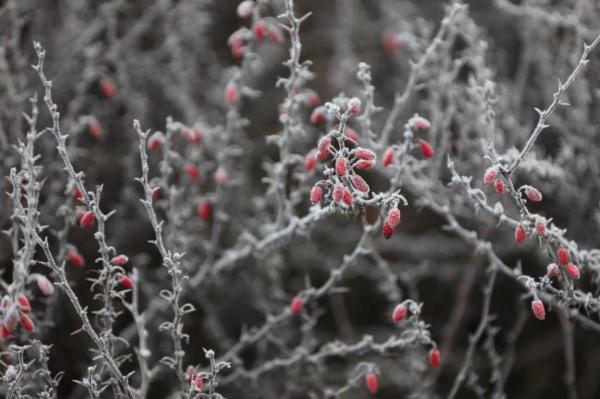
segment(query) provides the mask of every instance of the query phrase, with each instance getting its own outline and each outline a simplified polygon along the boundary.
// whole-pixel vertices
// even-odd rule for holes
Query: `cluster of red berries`
[[[189,365],[186,371],[186,379],[191,385],[194,391],[199,392],[203,389],[204,385],[204,382],[202,377],[195,367]]]
[[[22,294],[16,294],[13,301],[8,295],[3,297],[0,303],[0,311],[2,311],[2,321],[0,325],[0,338],[5,339],[9,337],[12,331],[14,331],[19,323],[26,331],[33,331],[34,327],[33,321],[28,316],[31,312],[31,308],[30,303],[26,296]]]
[[[422,117],[417,114],[410,118],[405,127],[412,132],[421,131],[429,129],[431,126],[430,122],[426,119]],[[433,157],[434,153],[434,149],[430,143],[423,139],[419,139],[419,146],[421,153],[425,158],[429,158]],[[391,146],[387,148],[382,157],[382,163],[384,167],[390,166],[394,161],[395,156],[394,152],[395,150],[395,146]]]

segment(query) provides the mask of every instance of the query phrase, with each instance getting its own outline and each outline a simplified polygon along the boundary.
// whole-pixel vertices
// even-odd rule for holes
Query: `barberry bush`
[[[597,398],[600,392],[597,381],[600,325],[600,215],[598,113],[600,109],[600,3],[594,0],[380,1],[249,0],[59,1],[6,0],[0,4],[0,166],[3,177],[0,207],[0,396],[10,398],[495,398]]]

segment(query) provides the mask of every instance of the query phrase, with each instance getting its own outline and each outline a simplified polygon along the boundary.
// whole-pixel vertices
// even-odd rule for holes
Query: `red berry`
[[[127,289],[131,289],[133,286],[133,280],[128,276],[123,274],[123,275],[120,276],[118,280],[120,285],[125,288]]]
[[[501,179],[497,179],[495,182],[495,188],[497,193],[502,194],[505,192],[504,184],[502,180]]]
[[[429,362],[431,365],[431,366],[435,368],[439,366],[440,360],[440,353],[438,349],[436,348],[432,348],[429,353]]]
[[[73,192],[73,196],[75,200],[79,202],[83,202],[83,195],[79,188],[77,187],[75,187]]]
[[[261,40],[265,37],[266,31],[266,25],[264,21],[260,20],[261,21],[258,21],[254,24],[253,29],[255,35],[257,39]]]
[[[103,96],[108,99],[112,98],[116,93],[117,92],[117,88],[116,86],[111,80],[107,79],[103,79],[100,83],[100,89]]]
[[[375,165],[375,161],[373,160],[360,160],[356,162],[354,166],[357,170],[365,170],[373,168]]]
[[[332,196],[334,201],[336,202],[340,202],[342,199],[344,195],[344,186],[341,184],[336,184],[333,189]]]
[[[393,234],[395,229],[394,226],[393,226],[387,222],[385,222],[382,229],[383,235],[385,239],[390,239]]]
[[[100,138],[102,133],[102,127],[100,123],[96,120],[94,120],[90,123],[89,128],[89,132],[92,137],[96,139]]]
[[[538,299],[536,299],[532,301],[531,306],[534,316],[539,320],[544,320],[545,318],[545,310],[544,305],[542,301]]]
[[[340,176],[345,176],[345,175],[347,171],[347,160],[343,157],[339,157],[336,159],[335,166],[335,170],[337,175]]]
[[[226,170],[222,168],[218,168],[215,173],[215,180],[220,184],[225,184],[228,180],[228,174]]]
[[[238,100],[239,95],[237,86],[234,82],[230,82],[226,85],[225,92],[225,96],[226,102],[230,104],[230,105],[234,105]]]
[[[270,38],[272,42],[277,43],[282,42],[283,38],[281,32],[278,27],[272,25],[268,27],[270,28],[268,33]]]
[[[192,163],[189,163],[185,165],[185,171],[188,177],[193,181],[197,181],[200,177],[200,173],[199,169],[196,165]]]
[[[369,186],[362,177],[358,175],[354,175],[352,178],[352,183],[355,188],[360,191],[364,193],[368,193],[370,191],[370,187]]]
[[[306,172],[311,172],[315,169],[316,163],[316,159],[312,151],[306,155],[305,160],[304,167]]]
[[[558,251],[557,252],[557,257],[560,264],[564,266],[568,264],[570,260],[569,257],[569,253],[568,249],[564,247],[560,247]]]
[[[31,312],[31,308],[30,303],[28,299],[25,295],[21,294],[17,294],[15,298],[21,312],[27,314]]]
[[[535,229],[538,236],[544,236],[546,227],[545,220],[541,218],[538,218],[536,221]]]
[[[311,107],[315,107],[319,105],[320,101],[320,99],[317,93],[311,90],[308,90],[305,99],[307,105]]]
[[[311,190],[310,197],[310,201],[314,204],[315,204],[321,201],[322,195],[322,190],[320,186],[319,185],[315,185]]]
[[[67,257],[69,262],[76,266],[81,267],[85,266],[85,261],[83,257],[74,247],[70,247],[68,250]]]
[[[396,54],[400,50],[402,46],[402,42],[400,37],[398,34],[391,32],[386,32],[383,37],[381,43],[385,54],[390,57]]]
[[[394,152],[392,147],[390,147],[384,152],[382,162],[384,167],[386,167],[390,165],[393,162],[394,158]]]
[[[390,224],[391,226],[396,227],[400,222],[401,218],[401,214],[400,210],[396,207],[390,209],[387,216],[386,223]]]
[[[429,129],[431,125],[429,121],[426,119],[417,115],[414,115],[408,122],[408,124],[411,129],[415,129],[422,130]]]
[[[367,388],[371,394],[376,394],[378,390],[378,380],[376,374],[372,373],[367,373],[365,379],[367,387]]]
[[[111,261],[112,264],[118,266],[122,266],[129,262],[129,258],[125,255],[123,253],[112,258]]]
[[[202,134],[201,130],[197,128],[195,129],[187,129],[187,128],[182,130],[183,135],[186,139],[188,141],[193,144],[197,145],[201,143],[202,139]]]
[[[367,160],[374,160],[376,157],[375,153],[372,151],[361,147],[357,147],[355,151],[355,156],[360,159]]]
[[[521,225],[519,225],[515,230],[515,241],[517,244],[521,244],[525,241],[526,237],[526,232],[523,226]]]
[[[344,134],[344,136],[354,144],[358,144],[360,140],[360,137],[357,132],[353,129],[349,127],[346,127],[343,134]]]
[[[548,277],[553,278],[558,277],[560,273],[559,267],[554,263],[552,263],[547,266],[547,273]]]
[[[330,151],[331,140],[330,136],[323,136],[325,137],[321,138],[318,144],[318,149],[319,151],[328,152]]]
[[[292,315],[297,316],[301,313],[303,307],[303,303],[302,299],[298,296],[297,296],[295,297],[294,297],[290,305],[290,311]]]
[[[10,331],[4,324],[0,324],[0,338],[4,339],[3,340],[9,337],[10,335]]]
[[[529,186],[526,189],[526,194],[529,200],[533,201],[534,202],[538,202],[542,201],[542,195],[540,191],[533,187]]]
[[[237,31],[232,34],[228,40],[228,44],[231,48],[232,54],[234,58],[238,59],[242,57],[245,49],[244,42],[244,40],[242,36],[239,31]]]
[[[20,324],[22,325],[24,329],[31,332],[34,328],[34,325],[32,321],[28,316],[24,315],[22,315],[19,320]]]
[[[571,278],[575,279],[579,279],[580,277],[580,272],[579,268],[576,265],[572,263],[568,263],[567,267],[567,271]]]
[[[406,306],[403,304],[398,304],[395,308],[392,315],[393,321],[397,323],[404,319],[406,315],[408,310]]]
[[[147,149],[150,151],[155,151],[159,149],[160,149],[164,142],[164,135],[160,132],[155,132],[148,138],[147,145]]]
[[[251,16],[253,11],[254,6],[254,2],[250,0],[244,0],[238,5],[237,9],[237,13],[240,18],[246,18]]]
[[[80,219],[80,227],[84,228],[92,225],[95,219],[94,214],[92,211],[86,211],[81,214]]]
[[[342,200],[347,206],[352,206],[353,202],[353,198],[350,192],[347,188],[345,188],[343,193]]]
[[[349,113],[353,115],[358,115],[361,111],[361,100],[356,97],[352,97],[347,103],[347,108]]]
[[[420,147],[422,154],[425,158],[430,158],[433,156],[434,152],[434,151],[431,145],[426,141],[421,139],[420,142]]]
[[[319,161],[323,161],[328,158],[328,157],[330,154],[329,150],[325,150],[323,151],[319,150],[316,155],[316,159]]]
[[[194,388],[197,391],[201,391],[203,388],[203,379],[198,375],[197,375],[193,378]]]
[[[201,201],[197,206],[197,214],[200,219],[204,221],[208,221],[210,217],[211,213],[211,205],[209,201]]]
[[[54,291],[54,287],[52,283],[44,275],[38,274],[36,278],[36,282],[38,287],[43,294],[47,296],[48,296],[52,295]]]
[[[325,108],[321,106],[316,108],[315,108],[311,114],[310,118],[310,122],[315,125],[319,125],[320,124],[324,121],[325,117]]]
[[[492,184],[496,178],[497,174],[497,171],[495,167],[490,167],[485,171],[483,180],[484,184],[484,185],[488,186]]]

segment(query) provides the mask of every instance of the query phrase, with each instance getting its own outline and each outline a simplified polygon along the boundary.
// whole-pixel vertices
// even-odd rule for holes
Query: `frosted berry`
[[[216,171],[214,176],[217,183],[221,184],[225,184],[228,180],[229,176],[226,170],[222,168],[218,168]]]
[[[360,141],[360,137],[357,132],[353,129],[349,127],[346,127],[343,134],[344,134],[344,136],[354,144],[358,144]]]
[[[304,167],[306,172],[311,172],[315,169],[316,163],[317,160],[312,152],[311,152],[306,155],[305,160]]]
[[[433,157],[434,153],[433,147],[426,141],[422,139],[420,141],[420,147],[422,155],[426,158],[430,158]]]
[[[315,108],[311,114],[310,118],[310,122],[315,125],[318,125],[322,123],[325,119],[325,108],[321,106],[316,108]]]
[[[155,151],[159,149],[160,149],[164,142],[164,135],[160,132],[154,132],[149,138],[147,142],[147,149],[150,151]]]
[[[264,39],[266,32],[266,25],[264,21],[260,20],[255,23],[253,27],[253,30],[256,38],[260,40]]]
[[[517,244],[521,244],[525,241],[526,237],[526,232],[523,226],[521,225],[519,225],[515,230],[515,241]]]
[[[238,101],[239,94],[237,85],[233,82],[229,82],[226,86],[225,91],[225,99],[228,104],[233,105]]]
[[[339,202],[343,200],[342,199],[344,195],[344,186],[341,184],[336,184],[333,189],[332,195],[333,199],[335,202]]]
[[[292,315],[297,316],[300,314],[303,308],[303,303],[302,299],[298,296],[297,296],[295,297],[294,297],[290,305],[290,311]]]
[[[240,18],[247,18],[251,16],[253,11],[254,6],[254,2],[249,0],[245,0],[240,3],[237,8],[237,13]]]
[[[542,201],[542,195],[540,191],[533,187],[529,186],[528,186],[525,191],[528,198],[530,200],[534,202],[538,202]]]
[[[495,182],[495,189],[497,193],[502,194],[505,192],[505,189],[503,181],[501,179],[497,179]]]
[[[277,26],[271,25],[270,25],[268,30],[268,34],[271,41],[275,43],[278,43],[283,41],[283,37],[280,30]]]
[[[378,391],[378,379],[376,374],[372,373],[367,373],[365,377],[365,380],[367,388],[371,394],[376,394]]]
[[[24,313],[27,314],[31,312],[31,308],[30,303],[28,299],[25,295],[21,294],[17,294],[15,298],[16,302],[19,306],[19,310]]]
[[[348,206],[352,206],[353,202],[353,198],[350,192],[346,187],[343,192],[342,199],[343,202]]]
[[[95,219],[94,215],[92,211],[86,211],[81,214],[80,219],[80,227],[84,228],[92,225]]]
[[[394,155],[393,148],[390,147],[384,152],[382,162],[384,167],[386,167],[390,165],[393,161],[394,159]]]
[[[117,92],[117,88],[116,86],[111,80],[107,79],[103,79],[100,83],[100,90],[103,96],[108,99],[112,98],[116,93]]]
[[[370,187],[369,186],[362,177],[358,175],[354,175],[352,178],[352,183],[355,188],[360,191],[364,193],[368,193],[370,191]]]
[[[72,247],[68,249],[67,254],[67,258],[69,262],[75,266],[82,267],[85,265],[85,261],[82,255],[74,248]]]
[[[397,323],[404,319],[406,315],[408,310],[407,307],[403,304],[398,304],[394,309],[392,316],[393,321]]]
[[[9,337],[10,335],[10,330],[3,324],[1,324],[0,327],[0,338],[4,339],[3,340]]]
[[[488,186],[492,184],[496,178],[497,174],[497,171],[495,167],[490,167],[485,171],[483,180],[484,184],[484,185]]]
[[[330,154],[329,150],[325,150],[323,151],[319,150],[316,155],[316,159],[319,161],[323,161],[327,159]]]
[[[568,262],[570,261],[569,256],[569,251],[564,247],[560,247],[557,252],[557,256],[558,260],[561,265],[565,266],[570,263]]]
[[[553,278],[555,278],[559,276],[560,272],[558,265],[554,264],[556,263],[552,263],[547,266],[547,273],[548,277]]]
[[[357,147],[355,151],[355,156],[360,159],[365,160],[374,160],[376,157],[375,153],[371,150],[360,147]]]
[[[358,170],[365,170],[373,168],[375,165],[375,161],[373,160],[359,160],[359,161],[355,163],[354,167]]]
[[[322,190],[320,186],[319,185],[315,185],[311,190],[310,197],[310,201],[314,204],[315,204],[321,201],[322,195]]]
[[[83,202],[83,195],[79,188],[77,187],[75,187],[73,191],[73,196],[75,200],[79,202]]]
[[[408,121],[408,125],[411,129],[415,129],[422,130],[429,129],[431,125],[429,121],[421,116],[415,115]]]
[[[125,275],[121,275],[118,280],[119,283],[123,288],[130,289],[133,287],[133,281],[129,276]]]
[[[94,119],[89,125],[89,134],[95,139],[97,139],[101,137],[102,133],[102,127],[100,123],[96,120]]]
[[[385,239],[389,239],[393,235],[395,228],[390,223],[386,222],[383,225],[382,230],[383,236]]]
[[[574,264],[572,263],[568,263],[567,267],[567,271],[570,277],[574,279],[579,279],[580,277],[580,271],[578,267]]]
[[[36,282],[39,289],[43,294],[47,296],[51,296],[54,292],[54,286],[44,275],[38,274],[36,277]]]
[[[532,311],[535,317],[539,320],[544,320],[545,318],[545,309],[544,305],[542,301],[538,299],[536,299],[532,301],[531,305]]]
[[[198,375],[196,375],[193,379],[194,387],[195,391],[200,392],[203,388],[204,383],[202,378]]]
[[[544,236],[545,234],[546,228],[546,224],[544,219],[539,218],[539,219],[536,220],[535,229],[537,235],[540,236]]]
[[[399,209],[400,208],[394,207],[389,210],[386,220],[386,223],[388,223],[394,227],[395,227],[400,223],[401,217],[401,213]]]
[[[436,348],[432,348],[429,353],[429,362],[431,366],[435,368],[439,366],[440,360],[440,353],[438,349]]]
[[[361,110],[361,101],[358,97],[353,97],[348,101],[347,106],[348,112],[353,115],[357,115],[360,114]]]
[[[315,107],[319,105],[320,101],[320,99],[318,95],[315,91],[311,90],[309,90],[306,95],[305,100],[307,105],[311,107]]]
[[[32,321],[29,317],[25,315],[21,315],[20,319],[19,320],[20,323],[24,329],[30,332],[33,331],[34,327],[34,325]]]
[[[331,142],[331,138],[328,136],[323,136],[325,137],[321,138],[318,144],[318,150],[321,151],[329,153],[330,149]]]
[[[186,140],[192,144],[199,145],[202,141],[202,132],[201,130],[197,128],[193,129],[189,129],[185,128],[187,129],[183,129],[182,133]]]
[[[335,165],[335,170],[337,175],[341,177],[346,175],[347,169],[347,162],[346,158],[342,157],[338,157],[336,160]]]
[[[208,221],[210,217],[211,213],[211,205],[209,201],[201,201],[197,206],[197,214],[199,218],[203,221]]]
[[[116,256],[111,259],[111,264],[118,266],[123,266],[128,263],[129,259],[126,255],[122,254]]]
[[[192,163],[189,163],[185,165],[185,172],[189,178],[193,181],[197,181],[200,177],[200,173],[199,169],[196,165]]]

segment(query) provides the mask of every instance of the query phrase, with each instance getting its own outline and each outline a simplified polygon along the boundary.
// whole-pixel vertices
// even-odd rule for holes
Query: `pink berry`
[[[253,29],[255,36],[257,39],[261,40],[265,37],[266,31],[266,25],[264,21],[260,20],[261,21],[258,21],[254,24]]]
[[[238,101],[239,94],[237,85],[233,82],[229,82],[226,86],[225,91],[225,99],[228,104],[233,105]]]
[[[149,151],[155,151],[159,149],[160,149],[164,142],[164,135],[160,132],[154,132],[149,138],[147,142],[147,147]]]
[[[411,129],[415,129],[422,130],[429,129],[431,125],[429,121],[426,119],[417,115],[414,115],[408,122],[408,124]]]
[[[310,201],[314,204],[315,204],[321,201],[322,195],[322,190],[320,186],[319,185],[315,185],[311,190],[310,197]]]
[[[51,296],[54,292],[54,286],[44,275],[38,274],[36,278],[36,282],[39,289],[43,294],[47,296]]]
[[[360,160],[356,162],[354,166],[356,170],[365,170],[373,168],[375,165],[375,161],[373,160]]]
[[[246,18],[251,16],[253,11],[254,6],[254,2],[249,0],[245,0],[240,3],[237,8],[237,13],[240,18]]]
[[[315,169],[316,163],[316,159],[312,151],[306,155],[305,160],[304,167],[306,172],[311,172]]]
[[[422,155],[426,158],[430,158],[434,155],[434,151],[432,146],[426,141],[422,139],[420,141],[420,147]]]
[[[497,174],[497,171],[495,167],[490,167],[485,171],[483,180],[484,184],[484,185],[488,186],[492,184],[496,178]]]
[[[567,267],[567,271],[571,278],[575,279],[579,279],[580,277],[580,272],[579,268],[576,265],[572,263],[568,263]]]
[[[358,144],[360,141],[360,137],[357,132],[353,129],[349,127],[346,127],[343,134],[344,134],[344,136],[354,144]]]
[[[371,394],[376,394],[378,390],[378,379],[375,373],[367,373],[365,377],[367,388]]]
[[[545,318],[545,309],[544,305],[542,301],[538,299],[536,299],[531,302],[531,306],[534,316],[539,320],[544,320]]]
[[[200,391],[203,389],[203,384],[204,386],[203,379],[198,375],[196,375],[193,379],[194,387],[195,391],[199,392]]]
[[[385,54],[389,57],[393,56],[400,51],[401,47],[402,47],[402,43],[401,39],[399,35],[393,32],[386,32],[383,36],[381,43],[383,49]]]
[[[503,181],[501,179],[497,179],[495,182],[495,188],[497,193],[502,194],[505,192],[505,189]]]
[[[278,43],[283,41],[283,37],[280,30],[277,26],[271,25],[270,25],[268,30],[268,34],[271,41],[275,43]]]
[[[306,105],[311,106],[309,107],[314,107],[318,106],[320,102],[320,98],[316,92],[312,90],[308,90],[305,97]]]
[[[328,136],[323,136],[325,137],[321,138],[318,144],[318,150],[321,151],[325,151],[329,153],[330,149],[331,142],[331,138]]]
[[[361,147],[357,147],[355,151],[355,156],[360,159],[365,160],[374,160],[376,157],[375,153],[372,151]]]
[[[570,263],[568,262],[570,261],[569,252],[566,247],[560,247],[557,252],[557,256],[558,260],[561,265],[565,266]]]
[[[395,227],[400,223],[401,217],[401,213],[399,209],[400,208],[394,207],[389,210],[386,220],[386,223],[390,224],[391,226]]]
[[[25,315],[21,315],[20,319],[19,320],[20,324],[22,325],[24,329],[30,332],[33,331],[34,327],[34,325],[32,321],[29,317]]]
[[[85,261],[82,255],[78,252],[76,248],[72,247],[70,247],[67,252],[67,257],[68,261],[74,265],[79,267],[83,267],[85,265]]]
[[[211,215],[211,205],[209,201],[201,201],[197,206],[197,214],[199,218],[203,221],[208,221]]]
[[[395,308],[392,315],[393,321],[397,323],[404,319],[406,315],[408,310],[406,306],[403,304],[398,304]]]
[[[440,353],[438,349],[436,348],[432,348],[429,353],[429,362],[431,365],[431,366],[435,368],[439,366],[440,362]]]
[[[197,145],[201,143],[202,139],[202,134],[201,130],[197,128],[193,129],[187,129],[187,128],[182,130],[182,133],[186,140],[191,143]]]
[[[347,171],[347,160],[343,157],[339,157],[336,159],[335,166],[335,170],[337,175],[341,177],[341,176],[345,176],[345,175]]]
[[[125,275],[121,275],[118,280],[119,283],[123,288],[130,289],[133,287],[133,281],[129,276]]]
[[[535,228],[537,236],[545,236],[546,226],[544,219],[540,218],[536,220]]]
[[[229,176],[226,170],[222,168],[218,168],[216,171],[214,176],[217,183],[221,184],[225,184],[228,180]]]
[[[117,92],[117,88],[116,86],[111,80],[107,79],[103,79],[100,83],[100,89],[103,96],[108,99],[112,98],[116,93]]]
[[[342,199],[344,195],[344,187],[343,185],[338,183],[334,186],[332,194],[333,199],[335,202],[339,202],[343,200]]]
[[[390,165],[393,162],[394,158],[394,152],[392,147],[390,147],[384,152],[382,162],[384,167],[386,167]]]
[[[26,314],[30,313],[31,312],[31,308],[30,303],[28,299],[25,295],[21,294],[17,294],[15,298],[17,304],[18,304],[20,311]]]
[[[529,186],[526,189],[526,194],[529,200],[533,201],[534,202],[538,202],[542,201],[542,195],[540,191],[533,187]]]
[[[310,122],[315,125],[319,125],[320,124],[324,121],[325,117],[325,108],[321,106],[316,108],[315,108],[311,114],[310,118]]]
[[[515,241],[517,244],[521,244],[525,241],[526,237],[526,232],[523,226],[521,225],[519,225],[515,230]]]
[[[348,112],[353,115],[358,115],[361,111],[361,101],[358,97],[353,97],[348,101],[347,106]]]
[[[112,264],[118,266],[122,266],[128,263],[129,259],[126,255],[122,254],[121,254],[112,258],[111,261]]]
[[[358,175],[354,175],[352,178],[352,183],[355,188],[360,191],[364,193],[368,193],[370,191],[370,187],[369,186],[362,177]]]
[[[199,169],[196,165],[192,163],[189,163],[185,165],[185,172],[189,178],[193,181],[197,181],[200,177],[200,173]]]
[[[328,158],[330,154],[329,150],[325,150],[323,151],[319,150],[316,155],[316,159],[319,161],[323,161],[327,159]]]
[[[303,308],[303,303],[302,299],[298,296],[297,296],[295,297],[294,297],[290,305],[290,311],[293,316],[298,316],[301,312]]]
[[[84,228],[92,225],[95,219],[94,214],[92,211],[85,211],[80,217],[80,227]]]
[[[94,119],[89,125],[89,132],[91,136],[95,139],[97,139],[101,137],[102,133],[102,127],[100,123],[96,120]]]
[[[553,278],[555,278],[559,276],[560,272],[559,267],[554,263],[552,263],[547,266],[547,273],[548,277]]]
[[[347,206],[352,206],[353,202],[353,198],[350,192],[347,188],[345,188],[343,193],[342,200]]]
[[[382,229],[383,237],[386,239],[390,239],[393,234],[395,229],[394,226],[387,222],[386,221],[383,225]]]

